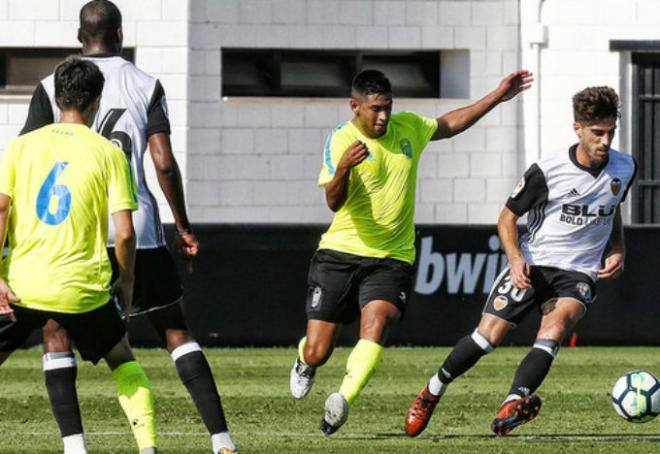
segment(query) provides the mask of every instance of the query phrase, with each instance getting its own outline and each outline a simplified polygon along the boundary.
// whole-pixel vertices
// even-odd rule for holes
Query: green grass
[[[502,439],[493,438],[489,430],[489,424],[509,386],[515,367],[527,350],[520,348],[499,348],[450,387],[425,433],[417,439],[409,439],[402,435],[403,417],[410,403],[447,353],[449,349],[413,348],[391,348],[386,350],[383,364],[363,394],[352,407],[348,423],[331,438],[324,438],[317,429],[326,395],[339,387],[349,349],[338,349],[329,363],[318,372],[315,388],[307,399],[295,402],[288,393],[288,374],[295,353],[293,349],[208,349],[207,353],[223,396],[224,407],[241,453],[515,453],[641,453],[660,452],[660,420],[644,424],[628,423],[616,415],[611,406],[608,393],[617,377],[627,370],[641,368],[660,373],[660,356],[657,348],[583,348],[562,350],[539,394],[545,401],[539,418]],[[39,349],[17,352],[0,370],[0,453],[32,453],[61,452],[61,443],[44,390]],[[159,350],[138,350],[137,355],[153,383],[158,415],[159,445],[162,453],[210,453],[210,444],[201,421],[184,389],[166,352]],[[137,449],[116,399],[112,379],[106,367],[81,363],[77,382],[90,453],[136,453]]]

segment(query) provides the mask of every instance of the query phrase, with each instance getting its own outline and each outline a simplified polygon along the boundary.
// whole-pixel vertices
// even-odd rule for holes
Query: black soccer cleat
[[[519,399],[507,402],[501,407],[491,425],[491,430],[498,436],[505,436],[513,429],[534,419],[539,413],[541,406],[541,399],[535,395],[531,395]]]

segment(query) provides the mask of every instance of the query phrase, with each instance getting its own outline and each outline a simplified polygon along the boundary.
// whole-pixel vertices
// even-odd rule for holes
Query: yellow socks
[[[346,374],[340,387],[339,392],[347,401],[350,405],[355,400],[367,383],[379,365],[383,354],[383,346],[368,340],[360,339],[349,356],[347,361]]]
[[[300,361],[306,364],[304,356],[304,349],[306,342],[307,338],[303,337],[300,341],[298,345],[298,356]]]
[[[119,402],[127,417],[140,451],[156,446],[155,414],[153,397],[149,381],[140,365],[135,361],[129,361],[116,368],[112,373],[115,380]]]

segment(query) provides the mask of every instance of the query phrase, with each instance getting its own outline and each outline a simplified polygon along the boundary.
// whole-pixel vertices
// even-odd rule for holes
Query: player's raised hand
[[[359,141],[355,141],[348,147],[346,151],[343,155],[338,164],[338,168],[343,168],[343,170],[349,170],[353,167],[357,166],[366,159],[369,155],[369,151],[365,143]]]
[[[521,92],[531,87],[533,81],[533,77],[532,73],[526,70],[520,70],[509,75],[503,79],[496,90],[501,101],[507,101],[511,99]]]
[[[510,267],[509,276],[510,276],[512,285],[516,288],[520,289],[524,289],[531,288],[530,271],[530,266],[522,256],[515,259],[510,263]]]
[[[624,255],[619,252],[615,252],[610,254],[605,258],[604,263],[604,267],[600,269],[597,273],[597,277],[604,280],[607,279],[615,279],[619,277],[623,272],[624,268]]]

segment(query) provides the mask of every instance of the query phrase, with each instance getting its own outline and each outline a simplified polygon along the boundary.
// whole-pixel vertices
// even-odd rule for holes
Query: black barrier
[[[185,286],[185,308],[192,331],[202,344],[215,346],[239,346],[294,345],[303,334],[306,322],[304,304],[308,263],[326,226],[274,225],[205,225],[195,226],[201,245],[200,256],[194,260],[193,274],[182,273]],[[492,281],[506,264],[494,226],[434,226],[418,226],[416,273],[404,320],[395,327],[389,338],[391,345],[450,345],[475,327]],[[660,345],[660,278],[660,228],[626,227],[627,258],[625,275],[617,281],[597,283],[598,298],[575,332],[577,345]],[[538,324],[538,314],[533,314],[506,337],[505,344],[530,345]],[[130,329],[132,344],[148,346],[159,343],[144,317],[132,318]],[[357,324],[345,328],[340,338],[342,344],[354,344],[357,334]],[[172,227],[167,225],[168,237],[172,238]]]

